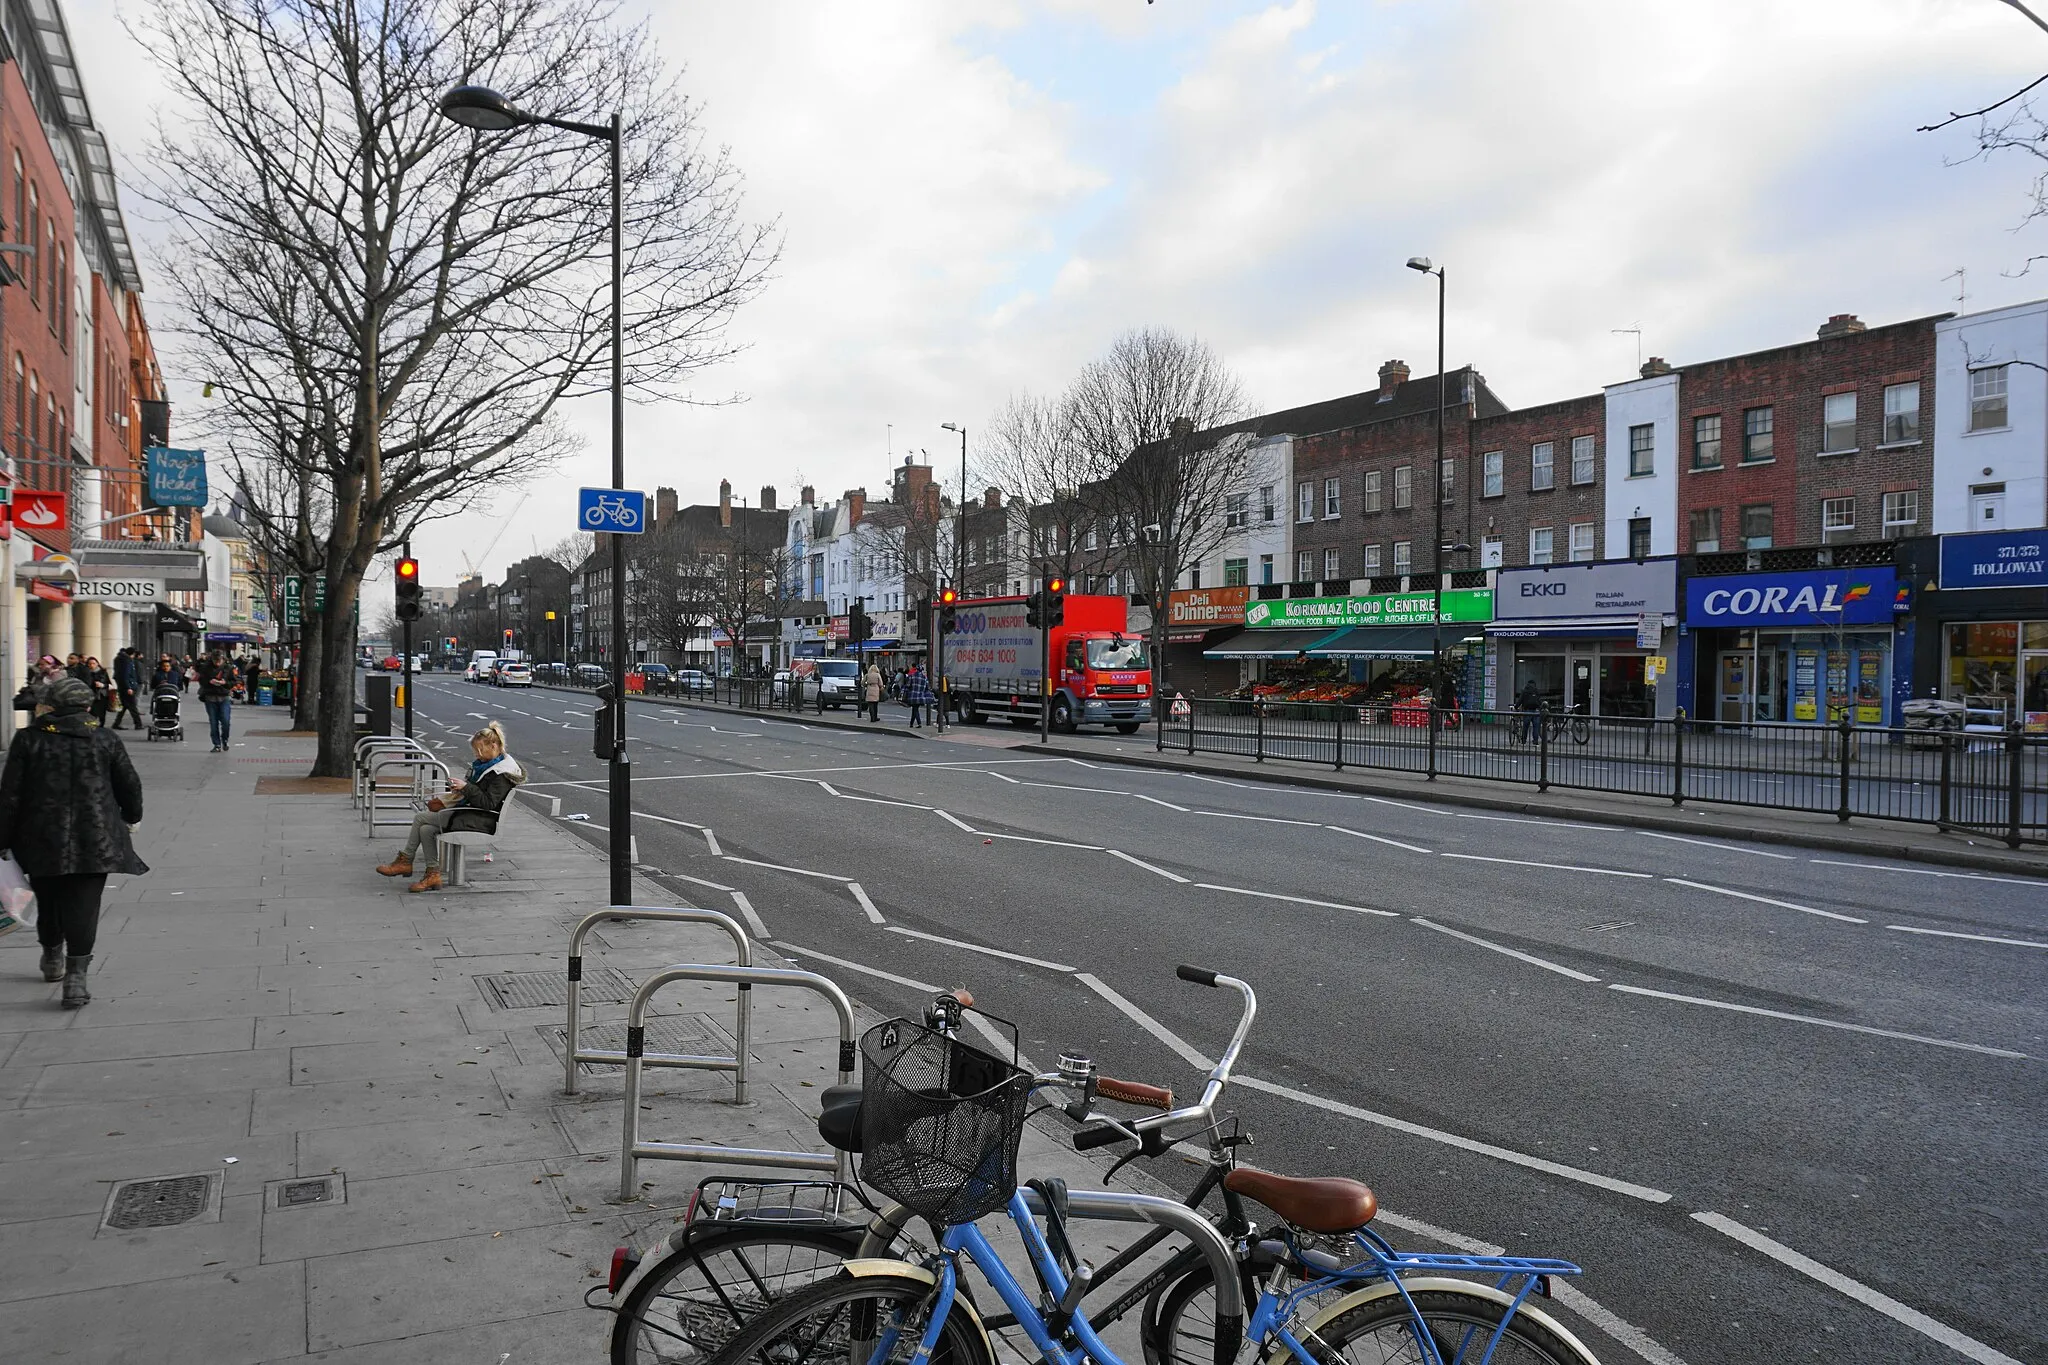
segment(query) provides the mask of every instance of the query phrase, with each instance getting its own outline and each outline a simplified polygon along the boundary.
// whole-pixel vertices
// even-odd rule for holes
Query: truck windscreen
[[[1145,670],[1149,667],[1147,652],[1143,640],[1134,639],[1089,640],[1087,647],[1088,666],[1094,670],[1115,671]]]

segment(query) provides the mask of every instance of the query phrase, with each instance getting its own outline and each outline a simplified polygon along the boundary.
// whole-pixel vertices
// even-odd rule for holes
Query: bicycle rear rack
[[[712,924],[724,930],[733,941],[738,967],[750,967],[750,945],[744,930],[729,916],[710,909],[615,906],[586,915],[571,934],[567,967],[567,1012],[564,1045],[564,1095],[576,1095],[578,1063],[622,1064],[629,1061],[629,1052],[580,1048],[579,1044],[580,986],[583,962],[581,949],[586,936],[599,920],[616,919]],[[739,982],[733,1057],[643,1052],[638,1059],[643,1065],[734,1072],[734,1103],[747,1102],[747,1068],[751,1006],[751,981]]]
[[[643,1159],[719,1162],[790,1169],[831,1171],[842,1181],[849,1177],[846,1154],[739,1148],[708,1144],[642,1142],[638,1131],[643,1064],[644,1018],[651,999],[663,987],[677,981],[708,981],[785,986],[810,991],[826,998],[837,1012],[840,1031],[837,1060],[839,1084],[850,1084],[855,1074],[856,1054],[852,1006],[837,984],[816,973],[793,969],[689,964],[665,968],[648,979],[636,993],[628,1011],[621,1158],[620,1202],[637,1197],[637,1160]]]

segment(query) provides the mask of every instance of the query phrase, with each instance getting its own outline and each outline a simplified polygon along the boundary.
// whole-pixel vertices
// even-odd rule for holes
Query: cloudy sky
[[[2013,278],[2030,253],[2048,253],[2048,226],[2021,228],[2033,167],[2019,159],[1969,164],[1971,124],[1928,135],[1917,126],[2002,96],[2048,69],[2048,36],[1999,0],[1161,0],[646,0],[645,13],[747,180],[751,212],[783,225],[785,253],[774,285],[736,321],[745,354],[701,379],[704,397],[743,396],[732,406],[645,406],[630,413],[629,482],[710,502],[723,476],[741,493],[886,486],[889,457],[926,451],[957,479],[958,445],[941,421],[980,425],[1011,391],[1056,388],[1123,328],[1158,323],[1200,335],[1234,365],[1260,408],[1288,407],[1368,388],[1388,357],[1433,369],[1434,285],[1402,265],[1426,253],[1450,269],[1450,364],[1474,363],[1510,404],[1532,404],[1589,392],[1633,373],[1638,349],[1680,363],[1800,340],[1837,311],[1886,322],[1955,308],[1962,268],[1971,310],[2048,295],[2048,272]],[[587,454],[418,545],[430,582],[450,582],[461,550],[488,573],[567,534],[575,485],[607,482],[603,407],[573,411]],[[119,155],[137,153],[161,83],[113,17],[145,0],[64,0],[93,104]],[[197,378],[173,374],[174,400],[197,403]]]

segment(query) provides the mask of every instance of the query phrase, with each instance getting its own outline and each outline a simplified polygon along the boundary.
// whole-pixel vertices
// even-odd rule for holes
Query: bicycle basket
[[[1027,1112],[1031,1076],[1008,1062],[908,1020],[891,1020],[872,1028],[862,1037],[861,1178],[868,1184],[936,1224],[965,1224],[1004,1206],[1017,1184],[1017,1152]]]

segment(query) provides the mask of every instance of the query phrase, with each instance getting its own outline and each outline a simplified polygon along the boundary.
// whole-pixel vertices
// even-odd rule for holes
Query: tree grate
[[[212,1172],[118,1182],[112,1190],[102,1222],[102,1229],[125,1231],[176,1226],[202,1219],[211,1212],[218,1216],[218,1178]]]
[[[730,1034],[704,1013],[652,1017],[644,1020],[644,1052],[704,1056],[733,1056],[735,1044]],[[620,1022],[583,1025],[579,1030],[579,1048],[589,1051],[625,1051],[625,1024]],[[564,1054],[566,1030],[563,1026],[552,1026],[541,1031],[558,1058]],[[618,1069],[622,1064],[582,1062],[583,1073]]]
[[[562,1008],[566,1006],[568,984],[565,970],[481,975],[475,978],[487,1002],[495,1009],[520,1009],[546,1007]],[[636,983],[615,968],[586,966],[580,985],[580,1001],[585,1004],[622,1004],[630,1001],[637,989]]]

